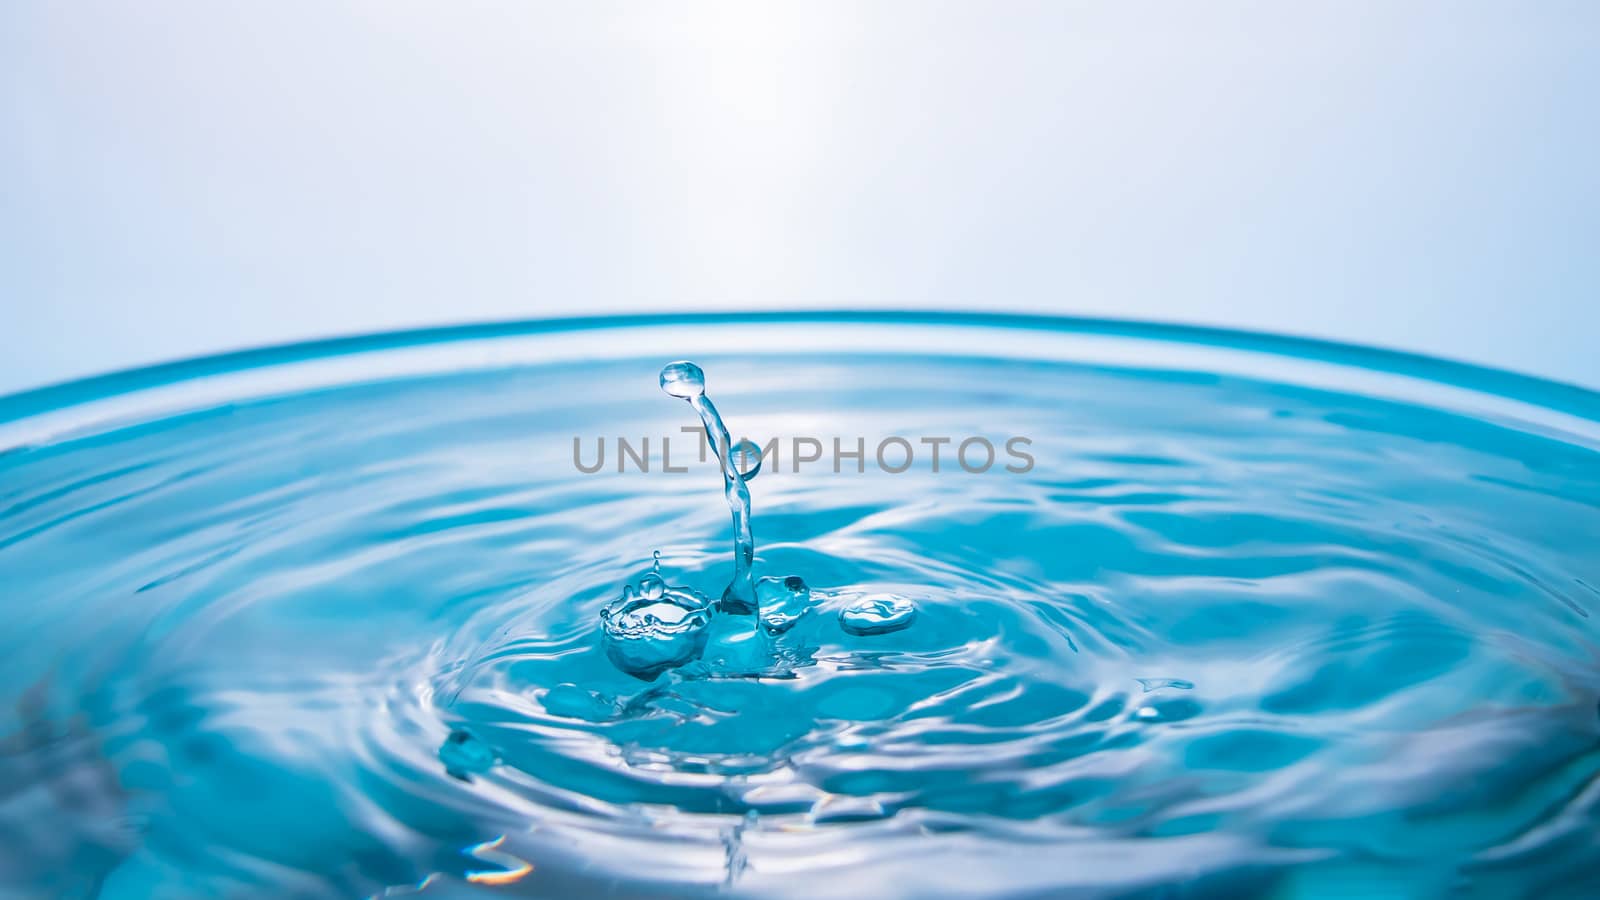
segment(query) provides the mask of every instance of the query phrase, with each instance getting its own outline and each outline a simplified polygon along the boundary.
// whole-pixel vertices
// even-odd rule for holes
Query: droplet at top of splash
[[[662,369],[660,376],[661,388],[669,395],[683,399],[687,399],[704,394],[705,388],[704,373],[696,364],[686,361],[677,361],[669,364]]]

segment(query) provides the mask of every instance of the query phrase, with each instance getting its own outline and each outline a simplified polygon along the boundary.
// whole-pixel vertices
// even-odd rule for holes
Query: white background
[[[997,309],[1197,322],[1320,336],[1417,350],[1600,386],[1594,331],[1600,323],[1600,4],[1591,2],[933,3],[371,3],[11,2],[0,13],[0,392],[180,356],[312,337],[453,322],[636,310],[847,306]]]

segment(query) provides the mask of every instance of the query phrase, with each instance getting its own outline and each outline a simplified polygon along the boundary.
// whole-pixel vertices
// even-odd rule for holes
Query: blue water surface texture
[[[1179,327],[990,316],[801,314],[523,323],[335,341],[180,363],[0,399],[0,898],[709,897],[1597,897],[1600,884],[1600,397],[1575,387],[1383,351]],[[698,364],[705,396],[663,371],[675,359]]]

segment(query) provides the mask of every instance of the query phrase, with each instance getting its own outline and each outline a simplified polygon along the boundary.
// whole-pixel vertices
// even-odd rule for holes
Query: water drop
[[[764,577],[757,582],[757,595],[759,599],[759,616],[763,629],[770,635],[780,634],[792,628],[811,608],[810,589],[799,576],[782,577]]]
[[[492,768],[499,760],[493,748],[466,729],[455,729],[450,732],[438,753],[449,775],[462,781],[470,782],[472,774],[480,774]]]
[[[703,395],[705,388],[703,371],[694,363],[686,361],[676,361],[665,366],[660,373],[660,384],[663,390],[671,396],[687,399]]]
[[[662,672],[699,658],[706,644],[711,616],[711,603],[706,597],[689,589],[668,585],[653,572],[640,579],[638,591],[626,585],[622,596],[600,611],[607,655],[620,670],[643,680],[652,680]]]
[[[752,440],[745,438],[736,443],[733,447],[731,453],[733,464],[740,477],[747,482],[755,478],[760,472],[763,460],[761,448]]]
[[[861,636],[883,634],[898,631],[909,626],[915,617],[916,608],[909,598],[889,593],[879,593],[866,595],[854,601],[839,612],[839,623],[842,629],[848,633]]]
[[[666,585],[664,581],[659,575],[653,572],[640,579],[638,590],[638,595],[645,600],[655,601],[659,600],[665,595]]]

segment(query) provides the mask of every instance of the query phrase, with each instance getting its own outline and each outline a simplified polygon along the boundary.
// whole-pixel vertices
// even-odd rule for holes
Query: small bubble
[[[660,373],[660,385],[667,394],[678,398],[687,399],[702,395],[705,391],[704,374],[698,366],[689,361],[676,361],[665,366]]]
[[[884,634],[900,630],[909,626],[915,617],[916,608],[910,599],[896,594],[880,593],[863,596],[839,612],[839,622],[842,629],[848,633],[861,636]]]

